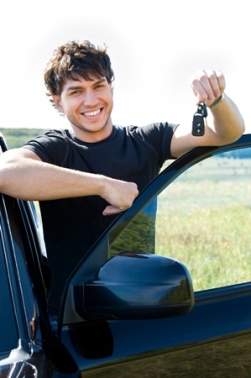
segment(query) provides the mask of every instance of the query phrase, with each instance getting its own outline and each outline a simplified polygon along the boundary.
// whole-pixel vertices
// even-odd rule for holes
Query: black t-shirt
[[[52,130],[28,142],[24,147],[33,151],[45,162],[67,168],[105,175],[113,178],[137,183],[140,192],[154,179],[159,172],[165,160],[171,158],[170,149],[170,144],[176,125],[165,123],[157,123],[142,127],[131,126],[125,127],[114,126],[111,135],[106,139],[96,143],[87,143],[78,139],[68,130]],[[84,197],[45,201],[40,201],[40,206],[49,265],[52,273],[52,278],[49,299],[49,311],[56,314],[63,287],[69,275],[92,245],[117,216],[103,216],[102,212],[107,205],[106,201],[98,196]]]

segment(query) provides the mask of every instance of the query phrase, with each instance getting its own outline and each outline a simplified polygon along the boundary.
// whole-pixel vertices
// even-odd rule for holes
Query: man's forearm
[[[68,169],[42,162],[41,160],[36,160],[29,158],[23,156],[10,150],[1,155],[0,160],[0,192],[7,194],[20,199],[37,201],[48,200],[96,195],[100,196],[112,205],[121,208],[125,209],[131,206],[133,201],[138,194],[137,184],[133,183],[117,180],[100,175]]]
[[[77,197],[89,195],[99,195],[99,188],[101,185],[101,176],[93,175],[56,166],[42,162],[30,160],[24,158],[14,163],[8,163],[4,168],[0,170],[0,188],[1,192],[24,200],[46,200],[70,197]]]
[[[241,136],[245,130],[245,127],[243,119],[237,107],[233,101],[228,97],[224,94],[224,99],[214,107],[210,109],[209,113],[209,123],[217,136],[218,142],[220,144],[224,144],[233,142]]]

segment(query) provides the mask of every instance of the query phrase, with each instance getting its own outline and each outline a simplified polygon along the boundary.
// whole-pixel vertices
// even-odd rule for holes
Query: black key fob
[[[193,117],[192,131],[192,135],[197,136],[203,136],[205,131],[204,118],[200,113],[195,113]]]
[[[207,109],[205,104],[204,103],[200,103],[197,108],[197,112],[195,113],[193,117],[192,128],[192,135],[197,136],[203,136],[205,132],[205,122],[204,118],[207,117]]]

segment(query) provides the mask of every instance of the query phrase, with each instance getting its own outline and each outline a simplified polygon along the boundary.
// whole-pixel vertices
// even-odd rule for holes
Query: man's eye
[[[95,86],[95,89],[100,89],[104,88],[104,85],[103,84],[99,84]]]
[[[81,89],[73,89],[68,92],[69,96],[77,95],[81,93],[82,92]]]

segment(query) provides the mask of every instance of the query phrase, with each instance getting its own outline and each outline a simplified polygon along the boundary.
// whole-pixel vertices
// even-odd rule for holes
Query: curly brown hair
[[[65,44],[60,46],[55,50],[53,55],[46,67],[44,73],[44,80],[48,96],[55,95],[60,95],[62,92],[64,83],[67,79],[76,80],[80,77],[82,77],[87,80],[98,77],[106,77],[108,83],[111,83],[114,79],[114,73],[111,67],[111,63],[110,58],[107,53],[107,47],[95,47],[90,41],[86,40],[82,42],[71,41]]]

